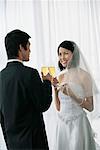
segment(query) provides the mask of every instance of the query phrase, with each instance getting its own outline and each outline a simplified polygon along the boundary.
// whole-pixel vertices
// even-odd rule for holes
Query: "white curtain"
[[[14,29],[20,29],[28,33],[31,37],[31,57],[29,62],[24,64],[26,65],[37,68],[40,73],[41,66],[46,65],[54,65],[57,69],[57,48],[60,43],[64,40],[72,40],[77,43],[85,58],[90,68],[99,89],[100,91],[100,52],[99,48],[100,38],[100,0],[0,0],[0,71],[4,68],[6,64],[7,58],[4,45],[4,38],[7,33],[8,32]],[[57,121],[55,120],[56,116],[54,104],[53,102],[50,108],[45,114],[44,117],[46,125],[47,132],[49,143],[51,150],[52,150],[53,139],[52,130],[56,125],[52,123]],[[93,113],[91,113],[90,117],[96,115],[99,119],[100,113],[100,94],[95,98],[95,109]],[[95,131],[99,133],[99,129],[100,121],[95,116],[95,122],[92,118],[91,123]],[[100,135],[97,136],[99,137],[97,140],[100,144],[100,140],[99,142]],[[4,147],[2,148],[0,150],[4,150]]]

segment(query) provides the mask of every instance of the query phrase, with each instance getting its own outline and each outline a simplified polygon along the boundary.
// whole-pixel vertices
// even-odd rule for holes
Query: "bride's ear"
[[[73,58],[73,52],[69,59],[67,63],[68,63],[68,66],[70,64]]]
[[[70,55],[70,60],[74,59],[73,58],[73,52],[71,56]]]

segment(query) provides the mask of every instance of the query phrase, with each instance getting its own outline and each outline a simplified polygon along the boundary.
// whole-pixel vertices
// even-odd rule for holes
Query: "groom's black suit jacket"
[[[9,62],[6,67],[6,68],[1,71],[0,76],[0,102],[1,120],[1,124],[3,131],[4,136],[7,146],[9,150],[46,150],[48,149],[48,145],[43,118],[42,112],[46,111],[49,107],[51,103],[52,99],[52,89],[50,81],[45,80],[43,83],[41,80],[38,71],[29,67],[24,66],[23,64],[17,61],[15,62]]]

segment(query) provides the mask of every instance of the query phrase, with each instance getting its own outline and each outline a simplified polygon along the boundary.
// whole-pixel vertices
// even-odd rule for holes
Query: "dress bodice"
[[[77,117],[82,114],[86,114],[85,113],[83,109],[74,99],[69,96],[65,95],[61,90],[60,92],[59,90],[58,95],[60,102],[60,112],[59,110],[58,115],[63,116],[66,121],[66,117],[67,119],[68,120],[73,119]],[[70,83],[69,85],[72,90],[76,94],[82,98],[84,97],[84,92],[81,86],[77,84],[73,83]]]

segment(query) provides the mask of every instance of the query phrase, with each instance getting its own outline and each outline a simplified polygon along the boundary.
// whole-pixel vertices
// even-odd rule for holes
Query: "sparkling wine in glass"
[[[49,72],[48,67],[44,66],[41,68],[41,72],[43,72],[43,75],[46,76]]]
[[[52,77],[55,77],[55,67],[53,66],[49,66],[51,67],[48,67],[49,72]]]

